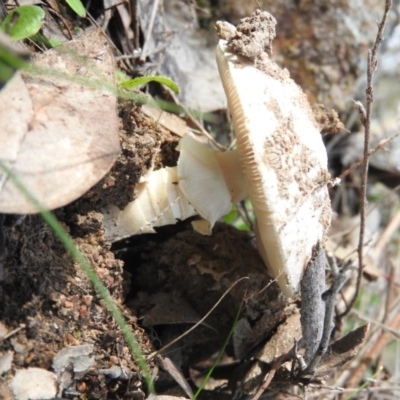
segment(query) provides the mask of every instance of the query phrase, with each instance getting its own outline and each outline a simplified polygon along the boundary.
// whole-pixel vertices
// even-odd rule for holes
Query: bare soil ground
[[[235,286],[202,325],[165,353],[177,367],[189,372],[189,368],[199,364],[200,373],[205,367],[201,364],[207,362],[222,346],[232,326],[242,300],[246,299],[244,314],[251,323],[251,338],[239,338],[243,354],[268,339],[280,324],[295,312],[298,318],[298,305],[282,297],[276,284],[270,280],[255,246],[253,236],[223,224],[218,224],[211,237],[201,235],[193,231],[188,221],[175,226],[161,228],[159,234],[138,236],[116,244],[114,249],[105,239],[99,209],[109,204],[117,204],[123,207],[132,197],[132,188],[149,167],[159,146],[165,150],[157,155],[160,166],[170,163],[177,141],[162,135],[141,111],[139,107],[134,107],[128,112],[121,107],[123,126],[121,133],[122,154],[108,175],[84,196],[66,207],[56,210],[55,214],[102,280],[116,301],[120,304],[144,354],[147,355],[168,343],[195,323],[213,307],[228,288],[243,277],[249,277]],[[140,371],[127,346],[119,328],[111,317],[86,275],[73,261],[55,235],[39,215],[16,216],[8,214],[4,221],[3,231],[5,242],[6,256],[4,260],[5,274],[2,284],[1,321],[9,331],[17,330],[2,346],[2,350],[15,352],[14,368],[34,367],[51,369],[55,355],[65,347],[93,344],[94,365],[82,376],[74,373],[64,384],[65,395],[95,398],[126,398],[127,393],[146,391],[140,378]],[[98,375],[98,370],[108,370],[112,365],[124,366],[136,374],[128,380]],[[159,372],[156,387],[161,393],[177,383],[167,374]],[[158,371],[159,359],[150,358],[150,365]],[[225,373],[224,380],[228,380],[231,372]],[[298,320],[293,329],[299,330]],[[230,368],[235,370],[236,362]]]
[[[101,211],[110,204],[123,208],[134,196],[133,189],[149,169],[176,165],[178,153],[176,149],[179,137],[157,123],[142,112],[141,106],[121,99],[119,106],[121,154],[110,172],[95,186],[73,203],[53,212],[95,270],[121,309],[133,332],[150,368],[158,394],[187,397],[178,380],[187,380],[195,391],[228,335],[241,308],[239,323],[206,389],[200,394],[199,399],[231,399],[234,393],[242,393],[241,399],[251,398],[268,373],[280,367],[279,358],[293,347],[294,339],[300,339],[300,298],[285,299],[269,276],[256,249],[253,234],[242,232],[226,224],[218,223],[211,236],[203,236],[193,231],[189,220],[158,229],[158,233],[132,237],[112,245],[105,239]],[[33,367],[54,371],[55,356],[63,349],[84,345],[93,345],[89,352],[83,349],[76,357],[83,366],[79,369],[76,359],[67,361],[58,376],[58,396],[67,399],[144,399],[150,396],[137,362],[132,355],[121,331],[87,277],[39,215],[4,215],[0,241],[0,259],[5,269],[0,284],[0,353],[13,352],[12,369],[0,381],[0,399],[13,399],[4,382],[18,369]],[[334,389],[338,369],[353,356],[366,333],[362,331],[337,344],[315,377],[297,379],[290,375],[290,365],[282,368],[262,398],[296,398],[304,395],[304,387],[311,383],[308,390],[318,395],[320,388],[333,392],[328,398],[337,398]],[[343,45],[351,56],[341,58],[342,72],[346,78],[345,93],[354,78],[354,48]],[[155,353],[191,327],[213,307],[229,288],[228,293],[203,323],[188,335],[160,353]],[[325,81],[319,85],[324,101],[333,100]],[[288,51],[290,38],[281,36],[279,47]],[[295,77],[304,82],[304,69],[295,67]],[[337,321],[334,339],[343,336],[341,322]],[[235,8],[227,3],[227,9],[243,17],[241,5]],[[111,25],[110,31],[118,44],[115,25]],[[277,15],[280,20],[286,25],[284,16]],[[339,108],[342,99],[334,98]],[[302,13],[296,16],[304,22]],[[158,87],[153,92],[163,94]],[[180,373],[175,373],[170,361]]]

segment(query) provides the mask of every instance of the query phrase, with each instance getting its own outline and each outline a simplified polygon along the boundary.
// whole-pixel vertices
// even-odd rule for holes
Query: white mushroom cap
[[[220,40],[217,50],[217,62],[221,78],[226,94],[235,130],[241,163],[247,183],[247,188],[257,220],[257,243],[260,254],[285,296],[293,296],[299,289],[299,285],[304,269],[311,258],[313,246],[319,241],[323,242],[330,224],[331,210],[327,186],[329,178],[326,150],[314,119],[306,96],[290,77],[287,71],[283,70],[264,53],[257,56],[255,60],[234,54],[229,49],[226,40]]]

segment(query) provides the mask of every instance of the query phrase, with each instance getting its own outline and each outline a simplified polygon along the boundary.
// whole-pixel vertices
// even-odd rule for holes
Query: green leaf
[[[236,206],[234,205],[232,208],[232,209],[229,214],[226,215],[223,220],[225,224],[232,224],[237,220],[239,216]]]
[[[1,24],[0,28],[7,33],[8,33],[12,40],[16,41],[25,39],[30,37],[36,34],[40,30],[45,13],[40,7],[27,5],[29,6],[25,6],[17,7],[10,12]]]
[[[117,83],[125,81],[130,78],[129,77],[125,72],[120,70],[116,70],[114,74],[115,78],[115,79]]]
[[[180,91],[178,86],[174,81],[169,78],[162,76],[145,76],[143,77],[139,77],[126,81],[119,83],[120,87],[128,89],[134,88],[141,85],[146,84],[150,82],[157,82],[162,84],[166,86],[172,90],[178,95]]]
[[[86,10],[81,1],[79,0],[66,0],[67,3],[71,8],[78,16],[82,18],[86,17]]]
[[[224,222],[225,223],[230,225],[241,231],[247,232],[251,232],[251,228],[241,216],[236,205],[233,205],[231,212],[225,216],[223,220]],[[250,213],[251,215],[252,213],[252,209],[250,201],[246,201],[246,207]]]

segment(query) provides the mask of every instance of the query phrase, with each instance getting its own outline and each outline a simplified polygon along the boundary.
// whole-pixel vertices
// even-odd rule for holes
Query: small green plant
[[[241,303],[237,313],[233,324],[227,337],[226,338],[224,343],[212,365],[193,397],[192,400],[196,400],[205,386],[215,368],[218,364],[227,346],[236,326],[238,321],[241,314],[243,303]]]
[[[86,17],[86,10],[81,1],[79,0],[66,0],[67,3],[70,7],[78,16],[82,18]]]
[[[233,226],[240,231],[249,232],[253,229],[249,225],[249,224],[241,214],[239,210],[238,205],[233,205],[231,212],[225,216],[223,220],[224,222],[225,223]],[[252,210],[251,202],[247,199],[244,204],[249,214],[249,216],[254,222],[254,214]]]
[[[37,33],[41,28],[45,13],[41,7],[28,5],[14,8],[5,18],[0,25],[1,30],[8,34],[12,40],[17,41],[29,38]]]
[[[179,94],[179,88],[177,84],[172,80],[171,79],[164,76],[160,76],[157,75],[153,76],[147,76],[139,77],[125,81],[119,83],[119,87],[127,89],[131,89],[150,82],[157,82],[166,86],[172,90],[177,94]]]

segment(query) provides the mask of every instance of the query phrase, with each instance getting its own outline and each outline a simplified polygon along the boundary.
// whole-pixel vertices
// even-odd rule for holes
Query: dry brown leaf
[[[176,115],[167,112],[146,104],[142,106],[142,110],[145,114],[151,118],[159,124],[163,126],[170,131],[180,137],[182,137],[188,132],[188,128],[186,122]]]
[[[0,134],[0,158],[17,176],[30,191],[49,209],[60,207],[78,198],[101,179],[111,168],[119,153],[118,118],[116,112],[116,96],[107,91],[103,83],[112,87],[114,66],[106,38],[98,30],[91,30],[69,43],[38,56],[35,65],[48,69],[48,74],[40,76],[24,76],[25,84],[20,75],[16,75],[0,93],[0,123],[2,127]],[[0,211],[10,213],[33,213],[38,211],[19,191],[5,174],[0,172]],[[68,80],[55,77],[55,72],[69,75],[72,79]]]
[[[322,360],[317,372],[318,376],[341,366],[356,356],[359,346],[364,343],[367,334],[369,330],[369,323],[354,330],[335,342],[329,347],[327,352],[322,359]]]
[[[301,336],[301,332],[300,315],[297,309],[296,312],[288,317],[285,322],[278,327],[276,332],[257,355],[257,359],[265,363],[270,364],[274,362],[284,354],[288,353],[294,344],[294,340],[300,340]]]

